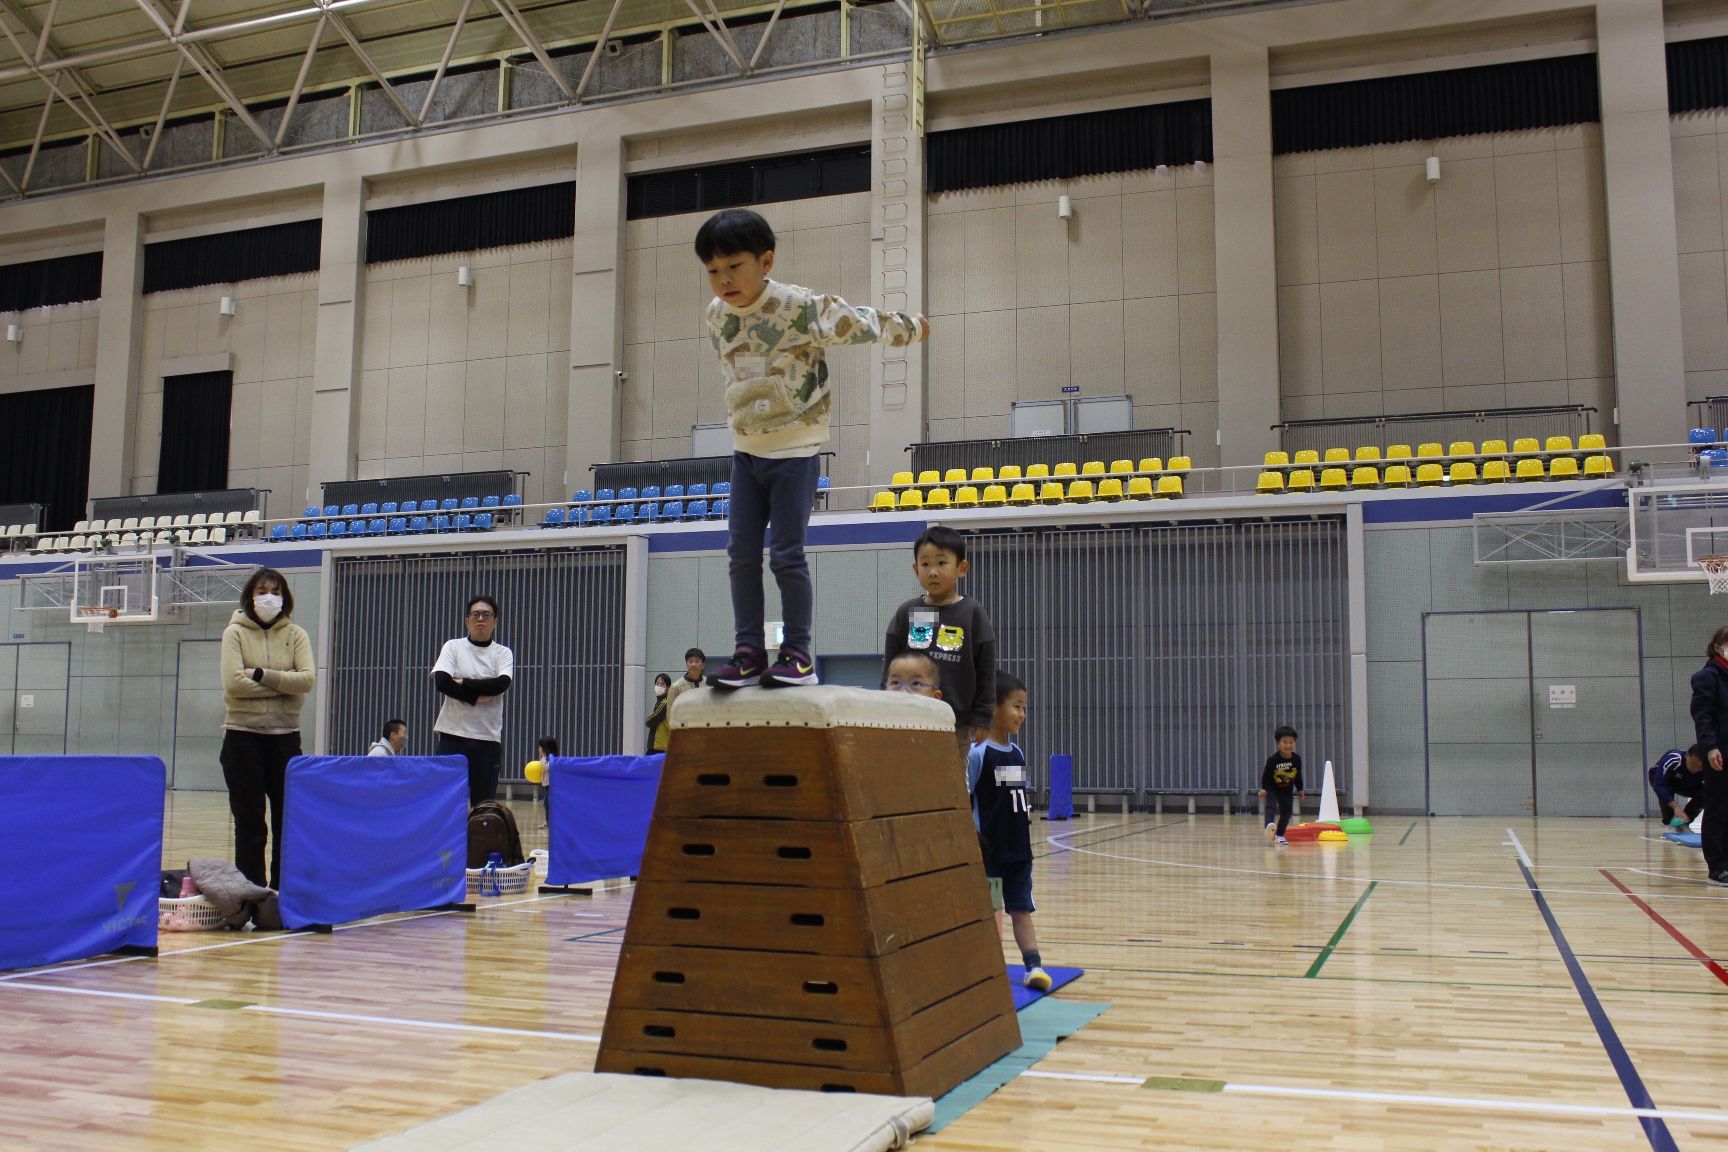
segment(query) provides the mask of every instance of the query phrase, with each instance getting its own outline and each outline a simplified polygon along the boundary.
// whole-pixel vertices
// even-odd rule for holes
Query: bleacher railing
[[[1119,432],[927,442],[909,445],[912,472],[964,468],[969,474],[974,468],[1072,461],[1160,458],[1182,455],[1182,440],[1188,433],[1187,429],[1160,428]]]
[[[263,489],[236,489],[100,498],[90,500],[90,519],[118,520],[130,517],[187,515],[254,511],[264,509]]]
[[[362,480],[325,482],[321,485],[324,505],[338,505],[415,501],[457,499],[518,493],[518,473],[506,469],[449,474],[435,474]]]
[[[1367,445],[1384,446],[1389,443],[1405,443],[1502,440],[1511,441],[1519,437],[1571,436],[1574,441],[1591,430],[1591,419],[1598,409],[1577,405],[1566,405],[1420,413],[1374,417],[1314,419],[1282,422],[1271,427],[1280,434],[1281,447],[1287,452]]]

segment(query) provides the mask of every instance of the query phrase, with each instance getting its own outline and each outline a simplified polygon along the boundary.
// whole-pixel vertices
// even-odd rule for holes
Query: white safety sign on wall
[[[1550,684],[1548,688],[1548,700],[1550,709],[1575,709],[1577,701],[1577,690],[1575,685],[1567,684]]]

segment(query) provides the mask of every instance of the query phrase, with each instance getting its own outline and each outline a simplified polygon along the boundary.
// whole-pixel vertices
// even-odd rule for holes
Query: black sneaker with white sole
[[[1719,886],[1728,887],[1728,870],[1708,878],[1708,883]]]
[[[772,688],[816,685],[820,682],[813,663],[808,654],[790,648],[782,648],[774,664],[761,675],[761,685],[766,688]]]
[[[710,680],[716,687],[729,690],[741,688],[757,682],[762,678],[767,667],[764,653],[759,649],[741,646],[734,654],[729,662],[711,674]]]

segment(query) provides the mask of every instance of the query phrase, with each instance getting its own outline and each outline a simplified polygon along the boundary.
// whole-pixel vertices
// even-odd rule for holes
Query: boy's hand
[[[976,745],[985,742],[988,738],[988,729],[974,726],[970,729],[971,744]]]
[[[1712,748],[1708,754],[1708,762],[1710,767],[1714,770],[1720,772],[1724,770],[1723,757],[1720,749],[1716,748]]]
[[[1306,800],[1306,795],[1305,791],[1298,790],[1297,795],[1298,799]]]
[[[923,314],[916,314],[914,318],[922,327],[927,338],[933,329],[929,318]]]
[[[1267,793],[1265,789],[1260,789],[1257,793],[1257,797],[1262,799],[1266,797]]]

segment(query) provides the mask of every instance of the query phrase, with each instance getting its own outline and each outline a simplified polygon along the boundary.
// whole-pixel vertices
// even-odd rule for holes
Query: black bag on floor
[[[501,867],[510,867],[521,864],[524,858],[520,836],[513,813],[504,805],[495,801],[484,801],[470,810],[467,826],[467,868],[479,868],[484,866],[493,852],[499,854]]]

